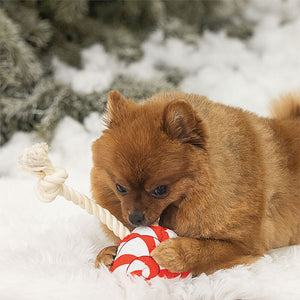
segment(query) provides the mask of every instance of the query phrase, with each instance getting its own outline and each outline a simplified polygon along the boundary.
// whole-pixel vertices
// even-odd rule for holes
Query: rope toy
[[[151,251],[161,242],[169,238],[173,238],[177,236],[173,231],[160,226],[138,227],[130,233],[129,229],[126,227],[106,209],[97,204],[86,196],[81,194],[65,184],[64,183],[68,176],[64,169],[53,167],[48,155],[48,145],[45,143],[39,143],[25,149],[19,157],[19,164],[22,170],[31,174],[31,175],[39,178],[36,188],[37,197],[44,202],[52,202],[59,195],[72,202],[84,209],[90,214],[94,215],[121,239],[116,258],[112,266],[111,271],[119,274],[126,274],[130,276],[142,276],[147,280],[157,276],[167,278],[179,277],[183,278],[187,276],[190,272],[178,273],[173,273],[159,266],[150,255]]]

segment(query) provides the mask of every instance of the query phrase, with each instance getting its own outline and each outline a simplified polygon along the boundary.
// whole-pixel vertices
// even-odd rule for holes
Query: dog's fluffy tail
[[[271,102],[271,115],[273,118],[280,119],[299,119],[300,121],[300,91],[297,93],[290,93],[283,95],[278,99]]]

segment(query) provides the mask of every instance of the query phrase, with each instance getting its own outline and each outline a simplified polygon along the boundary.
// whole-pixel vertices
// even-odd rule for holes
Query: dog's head
[[[168,206],[185,198],[188,193],[192,192],[203,160],[206,155],[206,133],[203,123],[189,103],[182,98],[167,102],[163,101],[150,102],[143,104],[136,104],[132,101],[124,98],[119,92],[111,91],[109,97],[105,119],[107,127],[103,134],[93,145],[93,154],[94,168],[101,168],[107,174],[105,178],[107,187],[118,200],[121,205],[122,215],[125,221],[132,226],[150,225],[157,220]]]

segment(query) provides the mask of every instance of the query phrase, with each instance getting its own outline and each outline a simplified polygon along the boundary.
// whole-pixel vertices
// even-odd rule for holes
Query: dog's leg
[[[251,249],[246,251],[238,245],[230,242],[219,240],[207,240],[180,237],[169,239],[161,243],[157,248],[153,250],[151,254],[158,263],[160,265],[168,269],[173,272],[178,272],[191,271],[192,275],[197,275],[203,273],[209,274],[221,269],[231,268],[232,267],[239,264],[250,264],[256,261],[264,253],[251,253]]]
[[[95,261],[95,268],[99,268],[101,264],[105,265],[109,269],[113,263],[115,257],[117,252],[118,246],[108,246],[110,247],[103,248],[99,253]],[[103,231],[108,238],[116,245],[118,245],[121,239],[114,235],[114,233],[105,225],[101,223],[100,222],[100,226],[101,226]]]

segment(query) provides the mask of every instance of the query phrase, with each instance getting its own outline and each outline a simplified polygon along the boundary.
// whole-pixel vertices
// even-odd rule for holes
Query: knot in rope
[[[44,176],[43,178],[39,180],[37,185],[36,188],[36,193],[39,199],[44,202],[52,202],[58,195],[62,193],[62,186],[67,178],[69,176],[68,175],[64,169],[58,168],[53,168],[54,172],[51,174]]]
[[[65,184],[64,183],[68,176],[67,172],[63,169],[59,168],[54,168],[48,156],[48,145],[45,143],[39,143],[25,149],[19,157],[19,162],[20,168],[34,176],[39,178],[39,179],[36,189],[36,193],[39,199],[44,202],[52,202],[59,194],[84,209],[89,213],[94,215],[121,239],[123,239],[126,235],[130,233],[128,228],[127,228],[114,216],[107,210],[97,204],[86,196],[81,194]]]
[[[19,157],[19,162],[20,168],[24,171],[29,173],[36,177],[38,177],[42,178],[47,174],[45,173],[50,173],[54,171],[54,168],[49,158],[48,157],[48,145],[45,143],[39,143],[34,145],[23,150],[22,154]]]

